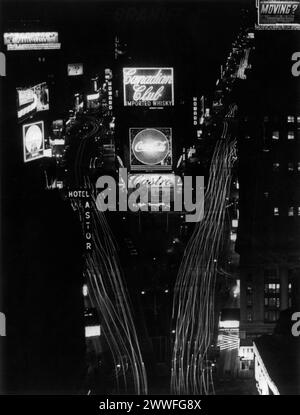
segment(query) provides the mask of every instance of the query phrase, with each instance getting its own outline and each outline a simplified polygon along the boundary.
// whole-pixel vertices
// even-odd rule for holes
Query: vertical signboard
[[[44,137],[44,122],[42,121],[32,123],[23,125],[23,146],[24,162],[28,162],[44,157],[44,150],[45,146]]]

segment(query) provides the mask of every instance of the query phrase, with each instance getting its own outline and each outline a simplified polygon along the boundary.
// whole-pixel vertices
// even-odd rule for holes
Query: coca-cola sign
[[[170,170],[172,166],[172,151],[171,128],[130,128],[130,162],[132,170]]]
[[[173,68],[123,68],[124,106],[142,106],[155,107],[174,106],[174,87]]]

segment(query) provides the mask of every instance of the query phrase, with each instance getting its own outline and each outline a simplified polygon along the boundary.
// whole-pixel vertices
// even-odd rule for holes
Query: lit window
[[[290,123],[294,123],[295,119],[295,117],[294,116],[290,116],[290,114],[287,118],[287,122]]]
[[[279,208],[278,207],[274,207],[273,212],[274,216],[279,216]]]
[[[267,199],[269,196],[269,192],[264,192],[264,197]]]
[[[294,164],[291,162],[289,162],[288,165],[288,171],[294,171]]]
[[[294,132],[293,131],[289,131],[288,134],[288,140],[292,140],[296,137],[294,137]]]
[[[273,131],[272,135],[272,139],[275,140],[279,140],[279,131]]]
[[[298,207],[297,213],[298,211],[298,216],[300,216],[300,207]]]
[[[289,207],[288,214],[288,216],[294,216],[294,207]]]
[[[273,163],[273,171],[278,171],[280,166],[280,164],[278,163]]]
[[[230,236],[230,240],[232,241],[236,241],[237,237],[237,234],[235,232],[231,232]]]
[[[297,116],[297,123],[300,123],[300,116]]]
[[[86,284],[84,284],[83,286],[82,293],[83,291],[83,296],[85,296],[85,298],[88,294],[88,288]]]
[[[248,322],[252,322],[253,319],[252,312],[248,312],[247,315],[247,320]]]
[[[251,138],[249,134],[246,134],[245,136],[245,140],[246,138],[247,140]]]
[[[197,130],[197,138],[201,138],[203,133],[203,130]]]
[[[238,226],[238,220],[237,219],[233,219],[232,222],[232,227],[237,228]]]

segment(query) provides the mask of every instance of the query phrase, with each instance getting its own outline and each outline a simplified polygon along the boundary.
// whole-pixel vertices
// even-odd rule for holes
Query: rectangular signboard
[[[7,32],[3,34],[4,38],[4,44],[7,46],[7,50],[29,50],[52,49],[60,49],[61,45],[58,41],[58,32]]]
[[[32,113],[42,111],[49,110],[49,90],[46,82],[39,84],[32,87],[26,88],[17,88],[18,102],[17,101],[18,106],[17,115],[19,119],[23,120],[27,116],[31,115]]]
[[[131,170],[148,171],[172,170],[172,128],[130,128],[129,132],[130,160],[130,164]]]
[[[274,29],[279,28],[283,28],[300,29],[300,4],[299,0],[294,1],[288,0],[257,0],[258,20],[258,24],[257,28],[263,29],[264,28],[269,29],[274,27]]]
[[[78,76],[83,75],[83,64],[81,63],[70,63],[72,64],[68,64],[67,70],[68,74],[68,76]]]
[[[22,128],[23,136],[23,146],[24,162],[28,162],[44,157],[45,142],[44,141],[44,122],[42,121],[32,123],[28,124],[24,124]]]
[[[174,104],[174,83],[173,68],[123,68],[123,82],[124,106],[160,107],[173,106]]]

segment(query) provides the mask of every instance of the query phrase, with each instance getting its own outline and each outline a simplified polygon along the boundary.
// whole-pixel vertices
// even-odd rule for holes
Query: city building
[[[240,272],[241,286],[240,299],[241,309],[240,338],[244,340],[255,338],[263,334],[271,334],[281,311],[299,306],[300,256],[300,162],[299,158],[300,140],[300,115],[296,91],[296,79],[292,76],[290,59],[295,47],[295,35],[287,32],[279,33],[259,32],[255,35],[255,52],[251,58],[252,72],[239,93],[240,122],[239,139],[239,165],[238,174],[240,187],[239,194],[239,222],[237,242],[237,250],[240,255]],[[280,49],[280,61],[275,56]],[[265,53],[272,48],[272,53]]]

